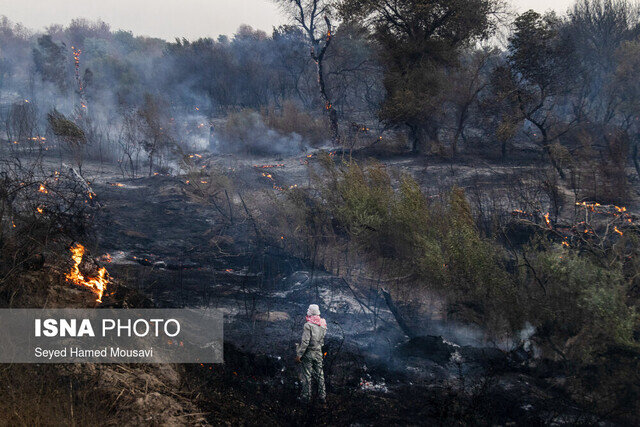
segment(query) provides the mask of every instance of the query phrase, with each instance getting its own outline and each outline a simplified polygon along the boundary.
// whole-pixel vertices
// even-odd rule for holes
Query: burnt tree
[[[326,87],[325,57],[334,37],[333,27],[331,19],[333,12],[332,2],[328,0],[276,0],[291,18],[303,31],[310,46],[310,55],[316,66],[320,97],[323,102],[325,112],[329,119],[332,142],[337,143],[339,139],[338,115]]]

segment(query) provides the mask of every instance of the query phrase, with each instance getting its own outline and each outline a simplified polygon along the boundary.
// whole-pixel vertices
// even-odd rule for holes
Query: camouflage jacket
[[[302,357],[307,352],[321,352],[326,332],[326,328],[317,325],[310,322],[306,322],[303,329],[301,344],[297,345],[297,356]]]

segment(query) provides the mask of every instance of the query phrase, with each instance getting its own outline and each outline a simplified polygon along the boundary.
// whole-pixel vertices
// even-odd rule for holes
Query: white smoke
[[[252,111],[247,111],[231,116],[217,138],[216,144],[211,144],[210,149],[215,152],[230,153],[238,153],[258,155],[293,155],[302,152],[304,148],[303,138],[295,132],[285,135],[267,126],[259,113]]]

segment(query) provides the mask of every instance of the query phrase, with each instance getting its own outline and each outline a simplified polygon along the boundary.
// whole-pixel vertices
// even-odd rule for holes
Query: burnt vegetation
[[[213,307],[225,310],[225,364],[213,366],[5,366],[0,371],[6,391],[0,411],[10,424],[92,423],[98,413],[103,423],[214,424],[545,424],[637,424],[640,420],[640,79],[640,4],[624,0],[578,0],[565,14],[514,11],[499,0],[277,0],[289,22],[268,33],[243,26],[232,36],[166,41],[113,30],[105,23],[78,20],[37,33],[0,18],[0,306],[5,307]],[[325,358],[330,410],[298,405],[293,349],[305,306],[318,302],[329,324]]]

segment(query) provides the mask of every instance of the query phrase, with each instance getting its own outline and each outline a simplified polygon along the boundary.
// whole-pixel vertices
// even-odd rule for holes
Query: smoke
[[[261,115],[253,110],[230,115],[218,138],[212,146],[210,150],[225,153],[239,153],[257,155],[291,155],[301,153],[304,149],[303,138],[295,132],[285,135],[275,130],[271,129],[265,124]]]
[[[476,347],[481,346],[485,346],[485,339],[486,335],[480,328],[462,324],[453,321],[441,322],[432,322],[429,323],[428,334],[442,336],[448,343],[460,346],[472,346]]]
[[[55,109],[82,126],[90,137],[85,158],[129,164],[132,152],[144,163],[148,156],[143,135],[139,132],[127,132],[127,124],[145,104],[145,98],[151,94],[163,107],[161,130],[170,132],[171,143],[185,153],[211,148],[214,152],[282,155],[299,153],[304,147],[304,137],[289,130],[280,132],[269,128],[257,113],[247,114],[236,123],[223,124],[223,118],[238,107],[256,110],[275,105],[282,105],[285,100],[302,97],[316,105],[317,89],[313,79],[314,72],[305,49],[304,35],[292,30],[278,30],[271,36],[247,27],[242,27],[234,37],[188,41],[183,39],[174,43],[147,37],[137,37],[127,31],[112,31],[106,23],[75,20],[67,27],[51,26],[45,33],[29,31],[5,18],[0,18],[0,142],[10,139],[2,124],[13,105],[28,99],[34,109],[37,119],[28,136],[44,135],[47,129],[46,114]],[[81,51],[77,79],[73,50]],[[171,157],[172,150],[154,155]],[[215,132],[209,132],[215,122]]]
[[[526,322],[524,327],[518,334],[524,350],[528,351],[532,349],[532,344],[531,339],[536,332],[536,328],[528,322]]]

